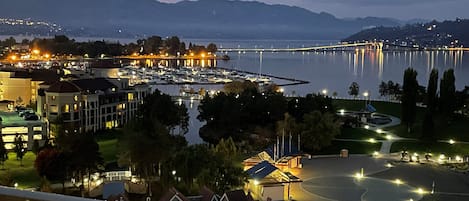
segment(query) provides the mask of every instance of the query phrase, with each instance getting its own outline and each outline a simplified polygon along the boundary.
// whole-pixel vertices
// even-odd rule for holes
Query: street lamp
[[[322,92],[323,95],[326,96],[327,96],[328,90],[327,89],[323,89]]]
[[[367,91],[363,93],[363,95],[365,98],[365,109],[366,109],[368,97],[369,97],[369,93]]]

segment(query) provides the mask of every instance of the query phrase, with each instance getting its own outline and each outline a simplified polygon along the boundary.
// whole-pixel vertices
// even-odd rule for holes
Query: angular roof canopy
[[[276,170],[278,170],[279,169],[267,161],[263,161],[252,167],[246,171],[251,178],[256,179],[262,179],[266,177]]]

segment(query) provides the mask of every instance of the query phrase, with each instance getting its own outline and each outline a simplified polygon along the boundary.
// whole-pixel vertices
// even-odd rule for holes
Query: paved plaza
[[[372,201],[377,200],[381,201],[412,200],[416,201],[422,199],[422,194],[417,193],[420,187],[428,196],[432,188],[433,181],[435,181],[435,194],[442,200],[448,201],[465,200],[469,200],[469,175],[453,172],[443,167],[429,164],[410,164],[406,163],[394,165],[393,167],[387,167],[388,163],[386,158],[375,158],[363,155],[364,156],[353,156],[344,159],[336,157],[305,159],[303,169],[293,172],[305,182],[292,185],[291,194],[294,200],[309,201]],[[359,172],[363,168],[365,177],[361,179],[354,178],[354,175]],[[395,180],[399,179],[399,185]]]

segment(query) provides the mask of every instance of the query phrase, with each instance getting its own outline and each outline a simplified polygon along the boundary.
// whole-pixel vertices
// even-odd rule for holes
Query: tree
[[[184,135],[188,130],[189,118],[188,114],[187,109],[184,104],[180,105],[176,104],[169,95],[164,94],[157,90],[154,93],[144,98],[144,104],[140,108],[139,114],[142,116],[142,120],[144,123],[144,125],[156,125],[158,121],[158,123],[165,126],[170,133],[175,134],[174,131],[178,128],[181,130],[176,134]]]
[[[167,186],[168,182],[168,178],[172,169],[170,168],[164,168],[163,163],[165,161],[174,153],[182,148],[186,144],[180,142],[178,136],[170,135],[166,125],[164,125],[155,119],[152,124],[147,124],[140,119],[135,119],[124,128],[124,134],[120,140],[119,138],[119,144],[121,152],[119,156],[120,165],[129,165],[139,177],[141,177],[148,184],[148,191],[151,196],[151,184],[159,177],[162,185]]]
[[[216,53],[217,52],[217,48],[216,44],[212,43],[211,43],[207,45],[207,51],[212,53]]]
[[[292,99],[291,98],[288,102],[288,112],[297,122],[301,122],[302,121],[305,114],[315,111],[319,111],[323,113],[328,112],[334,113],[335,111],[334,107],[332,103],[332,99],[329,97],[324,96],[319,94],[308,94],[304,97],[299,97]]]
[[[432,114],[434,114],[435,111],[437,106],[438,97],[437,93],[438,85],[438,71],[437,69],[433,69],[431,72],[427,88],[427,96],[426,100],[427,104],[427,111]]]
[[[4,169],[4,163],[8,158],[8,153],[5,147],[5,142],[4,144],[3,138],[0,133],[0,162],[2,166],[2,169]]]
[[[286,113],[284,115],[284,119],[280,121],[277,122],[277,127],[276,131],[278,136],[286,135],[297,134],[298,126],[294,117],[290,116],[290,114]]]
[[[434,121],[433,116],[435,113],[437,103],[438,95],[437,97],[438,77],[438,70],[434,69],[433,69],[430,75],[427,90],[426,100],[427,104],[426,112],[422,126],[423,126],[422,131],[422,137],[427,139],[429,140],[434,138]]]
[[[394,83],[390,80],[391,81],[388,81],[387,85],[388,91],[388,95],[389,95],[394,99],[399,99],[402,93],[402,89],[400,85],[398,84],[400,83]]]
[[[389,95],[389,91],[388,84],[383,81],[382,81],[380,85],[379,86],[379,90],[380,96],[384,97]]]
[[[38,153],[35,161],[34,166],[39,176],[43,177],[49,181],[61,181],[63,188],[66,178],[67,172],[68,160],[66,154],[62,151],[56,148],[45,148]]]
[[[334,137],[340,134],[340,127],[338,122],[334,119],[334,115],[330,113],[326,113],[322,114],[322,113],[318,111],[313,112],[309,113],[304,116],[303,121],[301,125],[301,134],[302,144],[306,149],[313,150],[320,150],[321,148],[329,146]]]
[[[454,72],[453,68],[448,70],[443,73],[443,77],[440,82],[440,109],[442,114],[447,124],[452,115],[455,110],[456,100],[456,94],[455,79]]]
[[[84,133],[82,134],[72,134],[68,136],[73,142],[66,152],[69,156],[68,164],[72,171],[79,177],[82,182],[82,185],[84,185],[84,176],[88,176],[88,189],[89,189],[91,178],[91,174],[96,172],[101,169],[104,162],[99,150],[99,146],[92,134],[93,133]]]
[[[281,93],[270,91],[260,93],[256,88],[247,87],[243,90],[235,91],[239,93],[229,93],[221,92],[211,96],[205,96],[198,108],[199,112],[198,119],[207,123],[200,130],[200,135],[205,141],[216,145],[222,139],[232,137],[234,141],[248,140],[253,133],[263,138],[270,138],[275,136],[275,123],[283,118],[285,112],[287,112],[288,106],[287,100]],[[242,83],[237,84],[242,85]]]
[[[22,136],[18,134],[16,134],[14,141],[15,147],[15,151],[17,158],[17,160],[20,160],[20,166],[23,166],[22,160],[23,160],[24,155],[26,152],[25,147],[24,149],[24,144]]]
[[[39,143],[39,141],[38,140],[34,140],[32,148],[32,152],[37,155],[40,150]]]
[[[16,45],[17,43],[15,39],[16,38],[10,37],[6,39],[5,38],[4,45],[6,47],[10,47]]]
[[[142,41],[143,46],[144,48],[144,52],[145,54],[149,54],[153,53],[155,54],[159,54],[160,47],[161,47],[163,42],[161,37],[159,36],[152,36],[148,38],[147,39]]]
[[[21,96],[19,96],[16,100],[16,105],[22,105],[23,104],[23,100]]]
[[[238,151],[237,147],[235,143],[231,137],[227,138],[229,139],[221,139],[219,143],[215,146],[213,150],[214,152],[224,156],[227,160],[231,160],[230,161],[238,156]]]
[[[359,92],[359,87],[358,83],[354,82],[350,85],[349,89],[348,94],[355,97],[356,98],[358,96]]]
[[[410,68],[409,68],[405,71],[404,76],[402,102],[401,106],[402,112],[401,116],[402,122],[406,124],[408,132],[410,133],[414,122],[415,122],[416,114],[416,98],[418,87],[419,86],[417,80],[417,73],[414,69]]]

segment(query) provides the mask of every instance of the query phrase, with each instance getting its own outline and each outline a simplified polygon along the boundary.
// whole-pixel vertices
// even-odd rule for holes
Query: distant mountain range
[[[343,41],[351,42],[355,41],[376,40],[383,41],[397,45],[404,46],[408,46],[421,48],[430,47],[465,47],[469,46],[469,20],[461,19],[457,19],[454,21],[446,21],[440,22],[434,21],[426,23],[419,23],[398,27],[378,27],[361,31],[344,39]]]
[[[76,36],[123,37],[141,37],[151,35],[171,36],[176,35],[184,37],[201,38],[257,38],[270,39],[274,38],[289,39],[340,39],[364,29],[381,26],[390,27],[403,25],[400,21],[394,19],[371,17],[351,19],[339,19],[328,13],[315,13],[303,8],[281,5],[270,5],[254,1],[220,0],[183,1],[173,4],[164,3],[154,0],[16,0],[12,1],[0,1],[0,18],[30,19],[53,22],[63,27],[65,34]]]

